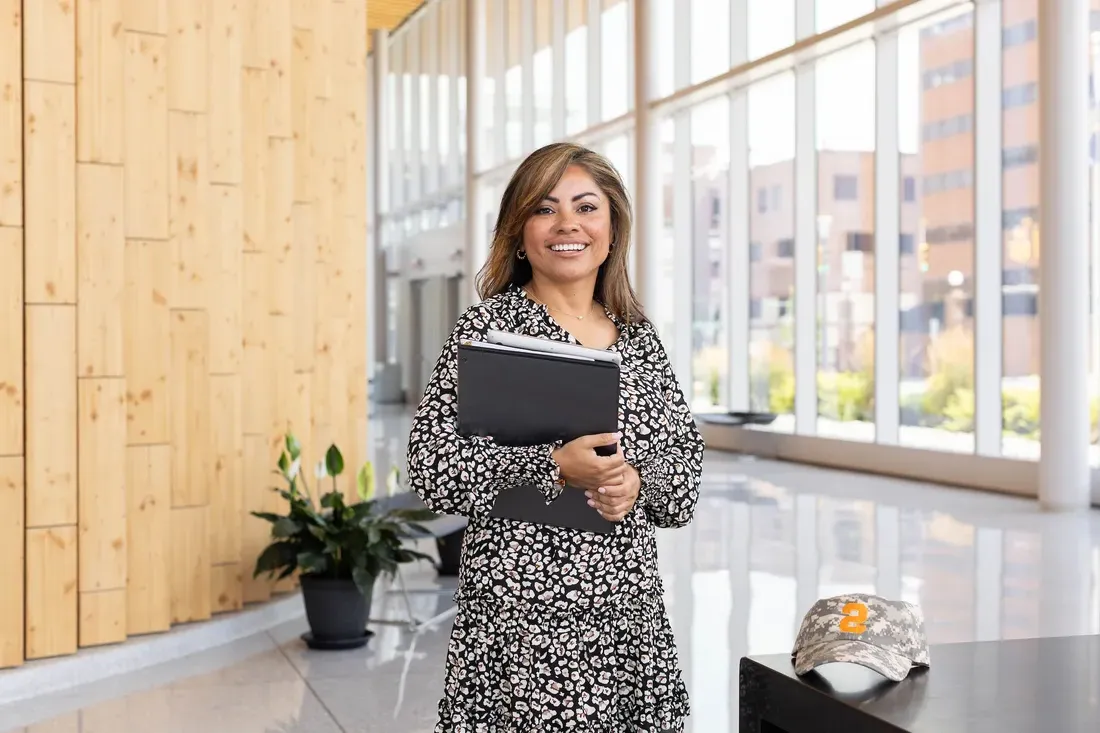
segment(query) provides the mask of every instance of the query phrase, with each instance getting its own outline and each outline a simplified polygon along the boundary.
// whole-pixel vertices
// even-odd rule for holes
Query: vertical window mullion
[[[876,41],[876,71],[875,222],[875,324],[874,328],[875,420],[876,442],[893,445],[898,443],[899,419],[899,389],[900,359],[899,355],[900,221],[900,173],[898,83],[899,45],[897,31],[893,31]]]
[[[815,66],[812,64],[796,69],[795,211],[795,432],[804,435],[814,435],[817,431],[817,275],[818,267],[817,182]],[[796,0],[796,37],[801,38],[813,34],[815,19],[815,0]]]
[[[730,156],[727,213],[724,224],[728,229],[727,234],[725,308],[728,350],[727,389],[729,410],[750,410],[750,341],[749,304],[751,289],[749,246],[751,214],[749,206],[748,88],[741,88],[732,92],[730,99]],[[748,59],[748,0],[733,0],[730,28],[731,69]]]

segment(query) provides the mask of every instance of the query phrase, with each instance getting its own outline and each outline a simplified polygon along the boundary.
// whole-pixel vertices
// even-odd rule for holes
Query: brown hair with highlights
[[[575,143],[554,143],[536,150],[518,166],[503,194],[488,258],[477,277],[477,291],[482,300],[502,292],[512,285],[523,286],[531,280],[532,270],[529,261],[516,256],[523,243],[523,231],[527,221],[551,192],[571,164],[584,168],[607,198],[610,205],[612,247],[605,262],[599,267],[594,298],[624,323],[637,323],[645,320],[644,312],[629,279],[627,266],[632,234],[632,217],[629,196],[617,171],[603,156]]]

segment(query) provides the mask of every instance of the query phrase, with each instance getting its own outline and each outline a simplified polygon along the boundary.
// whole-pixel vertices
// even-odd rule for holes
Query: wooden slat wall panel
[[[171,447],[167,445],[133,446],[127,448],[127,470],[126,475],[128,540],[127,633],[133,635],[167,630],[171,624],[171,598],[169,584],[170,567],[169,560],[171,532]]]
[[[76,71],[77,109],[77,160],[81,162],[106,163],[122,165],[124,156],[124,92],[126,44],[123,0],[77,0]]]
[[[205,619],[296,588],[296,577],[280,583],[251,577],[256,558],[270,539],[270,525],[250,515],[251,510],[285,510],[271,473],[288,429],[300,437],[310,466],[336,441],[348,456],[350,495],[366,441],[365,209],[365,38],[365,6],[340,0],[0,0],[0,262],[0,342],[15,346],[0,353],[0,551],[7,560],[0,584],[19,591],[0,596],[0,668],[170,629],[173,624]]]
[[[211,431],[209,358],[209,322],[206,312],[195,310],[172,311],[170,325],[172,364],[170,387],[173,460],[172,465],[172,508],[208,506],[213,474],[211,458],[213,442]]]
[[[171,250],[168,241],[127,240],[125,244],[124,341],[125,372],[127,381],[128,429],[128,445],[150,445],[167,444],[170,439],[170,399],[168,381],[171,363],[170,322],[168,294],[171,290]]]
[[[135,32],[126,34],[126,74],[125,119],[137,123],[128,125],[125,136],[126,206],[126,237],[135,239],[166,240],[169,236],[169,194],[168,183],[169,165],[167,75],[167,42],[164,37]]]
[[[210,0],[210,21],[208,77],[209,179],[212,183],[239,184],[242,176],[242,75],[237,71],[242,66],[242,6],[245,0]]]
[[[24,323],[23,300],[23,238],[22,229],[13,227],[0,227],[0,262],[5,263],[0,269],[0,344],[5,345],[0,351],[0,456],[21,456],[24,452],[24,360],[23,339]]]
[[[26,493],[26,519],[28,528],[77,524],[77,405],[76,372],[76,308],[68,305],[27,305],[25,309],[26,321]]]
[[[77,649],[78,611],[78,578],[77,529],[75,525],[26,529],[26,659],[36,659],[74,653]]]
[[[0,566],[0,586],[4,591],[0,596],[0,667],[9,667],[21,665],[24,659],[24,574],[25,570],[24,485],[24,472],[23,459],[18,456],[0,457],[0,551],[5,559]]]
[[[75,184],[75,87],[71,84],[29,81],[24,86],[24,136],[25,164],[24,173],[25,237],[34,245],[27,248],[24,264],[25,299],[29,303],[76,303]],[[43,5],[52,4],[52,0],[44,0]]]
[[[75,84],[76,62],[75,57],[76,43],[75,3],[71,0],[35,0],[23,2],[24,40],[24,79],[70,85]]]
[[[23,130],[22,55],[23,41],[22,0],[0,0],[0,226],[21,227],[23,223]]]
[[[124,377],[124,335],[123,304],[125,287],[124,172],[120,166],[78,162],[77,169],[78,370],[79,376]]]
[[[171,0],[168,5],[168,105],[170,110],[197,113],[206,111],[209,56],[208,47],[209,3],[225,0],[189,0],[182,2]]]

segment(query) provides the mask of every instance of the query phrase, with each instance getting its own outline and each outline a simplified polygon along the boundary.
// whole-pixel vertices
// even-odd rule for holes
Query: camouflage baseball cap
[[[899,682],[906,678],[913,666],[929,666],[929,652],[925,634],[923,614],[917,606],[903,601],[894,601],[867,594],[846,594],[823,599],[816,602],[803,619],[792,653],[796,675],[803,675],[821,665],[837,662],[855,663],[876,671],[892,681]]]

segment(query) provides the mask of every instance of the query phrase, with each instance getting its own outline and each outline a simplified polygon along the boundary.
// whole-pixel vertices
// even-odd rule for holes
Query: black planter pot
[[[303,575],[300,578],[305,609],[310,631],[303,634],[302,638],[310,648],[330,650],[359,648],[366,645],[373,633],[366,629],[371,607],[371,592],[365,598],[352,580],[326,578]]]

